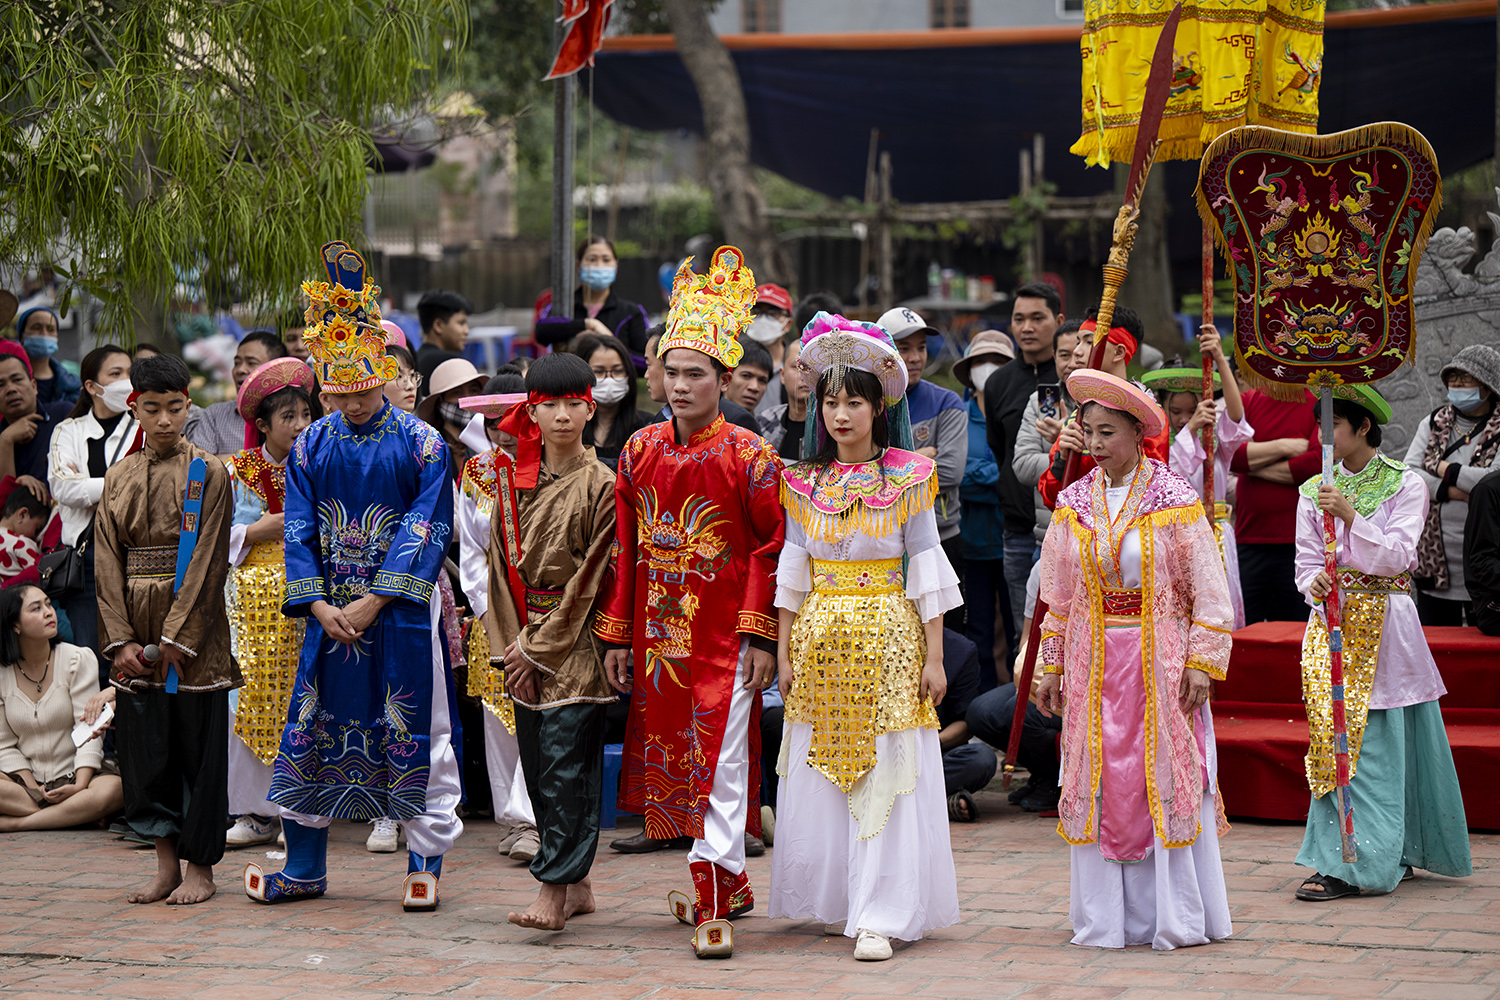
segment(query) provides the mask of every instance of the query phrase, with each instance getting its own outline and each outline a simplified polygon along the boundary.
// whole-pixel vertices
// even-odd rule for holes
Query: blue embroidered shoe
[[[309,880],[292,878],[283,872],[276,872],[266,875],[256,863],[248,863],[244,871],[243,880],[246,893],[249,898],[262,903],[274,903],[289,900],[316,898],[325,894],[327,890],[327,876]]]

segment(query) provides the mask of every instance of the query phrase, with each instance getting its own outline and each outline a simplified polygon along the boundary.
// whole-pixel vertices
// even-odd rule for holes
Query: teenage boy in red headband
[[[581,439],[595,408],[591,390],[596,380],[588,364],[575,354],[553,353],[538,359],[526,373],[527,404],[511,406],[499,426],[517,439],[516,458],[497,455],[496,493],[490,536],[487,628],[493,666],[505,670],[506,688],[515,706],[516,737],[540,843],[529,869],[542,886],[537,900],[524,912],[508,914],[511,922],[524,927],[560,930],[570,916],[595,910],[589,877],[598,839],[606,706],[616,699],[604,672],[600,644],[591,629],[609,570],[616,525],[614,474]]]
[[[1095,466],[1091,457],[1076,411],[1063,428],[1052,449],[1052,464],[1042,475],[1037,485],[1047,508],[1055,508],[1069,453],[1076,452],[1081,455],[1078,473],[1080,477]],[[1127,307],[1116,305],[1100,369],[1119,378],[1127,379],[1127,365],[1138,351],[1144,336],[1144,328],[1137,314]],[[1170,428],[1164,428],[1160,433],[1143,441],[1144,455],[1167,463],[1170,445]],[[1079,352],[1091,351],[1096,333],[1097,307],[1091,307],[1079,329]]]
[[[129,406],[140,424],[142,446],[107,470],[95,522],[95,558],[100,644],[112,661],[111,680],[118,689],[116,742],[125,796],[125,820],[138,835],[156,840],[157,873],[146,885],[126,896],[130,903],[199,903],[214,895],[213,866],[222,859],[226,836],[229,691],[244,683],[232,655],[224,598],[233,507],[232,482],[221,461],[181,436],[188,414],[190,372],[179,357],[158,354],[136,364]],[[174,589],[189,467],[196,457],[207,465],[195,545],[180,588]],[[161,659],[152,665],[141,660],[144,645],[158,645]],[[176,693],[169,693],[167,679],[169,665],[179,678]]]

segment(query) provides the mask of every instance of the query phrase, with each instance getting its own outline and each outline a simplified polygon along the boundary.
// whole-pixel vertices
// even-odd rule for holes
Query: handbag
[[[42,555],[38,561],[39,585],[52,601],[60,601],[85,590],[85,559],[93,539],[94,528],[92,521],[80,534],[74,546],[64,545],[53,551]]]

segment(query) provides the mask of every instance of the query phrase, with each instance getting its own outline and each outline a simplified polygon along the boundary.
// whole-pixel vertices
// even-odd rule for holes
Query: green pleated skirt
[[[1350,784],[1357,855],[1353,865],[1342,861],[1335,791],[1311,800],[1304,840],[1295,862],[1369,891],[1388,892],[1396,888],[1406,866],[1454,877],[1472,875],[1470,848],[1461,791],[1437,700],[1403,708],[1370,711],[1355,775]]]

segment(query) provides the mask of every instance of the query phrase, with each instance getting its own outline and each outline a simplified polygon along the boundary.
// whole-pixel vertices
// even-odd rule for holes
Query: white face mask
[[[762,315],[757,317],[746,327],[746,334],[753,340],[762,344],[770,344],[782,338],[784,330],[781,322],[769,316]]]
[[[133,391],[132,383],[128,377],[115,381],[103,387],[98,399],[113,415],[125,412],[128,408],[128,398]]]
[[[974,390],[982,392],[991,375],[998,371],[1000,366],[994,363],[984,362],[972,366],[970,370],[970,380]]]
[[[621,402],[628,393],[628,383],[625,377],[607,377],[598,379],[593,389],[593,397],[596,403],[607,405],[611,405]]]

